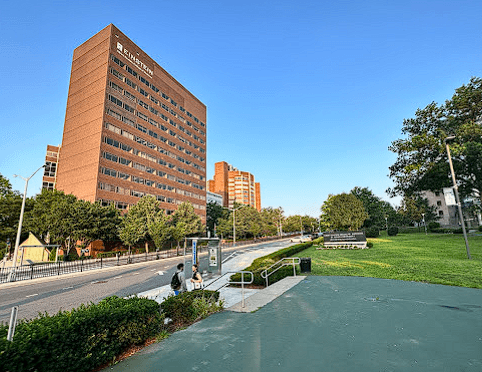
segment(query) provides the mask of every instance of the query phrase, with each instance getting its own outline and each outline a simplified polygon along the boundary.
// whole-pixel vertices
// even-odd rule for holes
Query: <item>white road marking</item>
[[[122,278],[122,274],[121,276],[118,276],[111,279],[117,279]]]
[[[135,273],[131,274],[133,275],[139,275],[141,273],[137,272]]]
[[[62,288],[62,290],[72,289],[75,287],[71,286],[69,287]]]
[[[27,295],[26,298],[36,296],[38,296],[38,294],[30,294],[32,295]]]
[[[158,271],[157,274],[160,275],[164,275],[164,272],[162,271]]]

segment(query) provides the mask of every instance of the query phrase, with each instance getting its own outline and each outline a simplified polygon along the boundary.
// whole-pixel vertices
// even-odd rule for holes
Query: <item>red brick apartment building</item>
[[[125,35],[111,24],[92,37],[74,50],[62,143],[55,188],[92,202],[99,200],[104,204],[113,203],[122,210],[134,204],[144,195],[153,195],[170,214],[181,202],[190,201],[197,212],[205,221],[206,192],[206,106],[161,67]]]
[[[248,172],[241,171],[226,162],[223,161],[215,163],[215,170],[214,179],[208,181],[208,191],[219,194],[223,196],[223,202],[225,207],[232,208],[235,202],[246,205],[250,205],[260,211],[261,209],[260,183],[255,182],[255,176]]]
[[[42,188],[52,190],[56,188],[57,174],[60,146],[56,146],[48,145],[46,155],[45,162],[45,166],[43,178]]]

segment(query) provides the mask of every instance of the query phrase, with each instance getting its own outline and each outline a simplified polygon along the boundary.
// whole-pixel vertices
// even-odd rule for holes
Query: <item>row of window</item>
[[[106,122],[105,127],[109,130],[115,133],[123,136],[131,140],[141,144],[154,150],[156,150],[162,154],[166,155],[198,170],[204,172],[206,169],[193,162],[171,152],[164,149],[160,146],[155,145],[147,141],[140,137],[134,135],[129,132],[122,129],[111,124]],[[205,177],[194,173],[193,172],[192,176],[202,181],[205,180]],[[154,162],[159,162],[160,160],[152,156]],[[129,148],[129,150],[124,150],[129,152],[131,148],[130,146],[123,144],[125,146]],[[190,174],[188,171],[184,171],[181,173]]]
[[[47,177],[55,177],[57,168],[57,163],[55,162],[46,161],[46,163],[44,171],[44,176]]]
[[[104,152],[102,156],[108,160],[128,166],[130,166],[141,171],[167,178],[182,184],[193,187],[200,190],[205,190],[204,186],[195,183],[166,173],[147,166],[142,164],[137,163],[119,156],[106,152]],[[156,158],[141,151],[135,149],[118,141],[108,137],[104,137],[104,142],[111,146],[118,148],[129,153],[133,153],[139,156],[161,165],[166,166],[170,169],[176,170],[176,166],[172,163],[168,163],[162,159]],[[177,171],[185,174],[187,171],[177,166]],[[205,178],[191,172],[191,175],[196,178]]]
[[[154,195],[135,190],[128,190],[121,187],[106,183],[99,182],[98,189],[106,191],[116,193],[122,195],[128,195],[140,198],[145,195],[150,195],[155,197],[157,201],[166,203],[179,205],[183,203],[183,201],[161,195]],[[101,205],[106,206],[110,205],[115,202],[115,206],[119,209],[126,209],[129,204],[127,203],[116,201],[112,201],[101,199]],[[203,205],[200,205],[195,203],[191,203],[195,209],[201,210],[205,210],[207,208]],[[173,210],[165,210],[168,215],[172,214]]]
[[[198,136],[166,116],[151,106],[139,99],[137,101],[138,105],[144,108],[162,119],[177,128],[184,133],[198,141],[202,144],[206,144],[204,140]],[[148,122],[164,131],[168,129],[161,124],[161,125],[154,120],[149,118],[148,116],[137,110],[137,111],[131,106],[115,96],[111,94],[108,94],[108,100],[132,114],[137,116],[143,120]],[[111,82],[109,82],[111,87],[115,87],[114,89],[118,91],[123,89]],[[205,150],[194,144],[191,144],[194,148],[203,152]],[[165,108],[167,112],[168,110],[167,106],[162,108]],[[123,91],[131,96],[126,90]],[[132,100],[136,101],[135,96]],[[197,132],[199,130],[195,127],[194,127]],[[204,132],[200,132],[204,135]],[[131,99],[130,97],[127,98]]]
[[[181,167],[177,167],[173,164],[169,163],[162,159],[138,150],[130,146],[109,137],[104,137],[104,142],[112,146],[120,149],[131,154],[133,154],[148,160],[167,167],[170,169],[174,169],[183,174],[190,176],[204,182],[205,177],[201,175],[192,172]],[[137,137],[137,142],[146,146],[149,147],[150,143]],[[130,165],[130,161],[128,164],[126,159],[124,159],[124,165]],[[181,161],[179,157],[171,156],[175,159]]]
[[[146,133],[162,142],[167,143],[178,150],[202,162],[205,162],[205,158],[200,156],[185,148],[179,145],[177,145],[172,141],[170,141],[154,132],[141,125],[136,123],[128,118],[109,108],[107,108],[107,114],[145,133]],[[204,149],[193,143],[182,138],[181,136],[177,135],[178,138],[181,142],[186,143],[186,141],[189,145],[203,153],[205,153]],[[169,130],[168,133],[176,138],[176,135],[173,131]],[[166,127],[161,126],[161,129],[167,129]],[[148,122],[153,121],[150,118]]]
[[[188,116],[188,117],[193,118],[194,121],[204,127],[205,127],[205,123],[204,123],[194,116],[188,111],[187,111],[181,106],[176,102],[152,84],[146,79],[138,74],[127,65],[123,62],[118,59],[118,58],[111,54],[111,59],[118,65],[123,68],[133,76],[137,78],[148,87],[152,89],[156,93]]]
[[[168,111],[173,111],[173,115],[189,126],[194,126],[189,120],[184,118],[182,115],[187,115],[188,117],[193,119],[195,123],[199,124],[205,128],[205,124],[176,102],[166,94],[162,92],[156,87],[148,81],[143,77],[139,75],[128,66],[118,59],[115,56],[111,55],[111,59],[122,68],[123,68],[133,76],[137,78],[148,87],[153,91],[160,97],[161,97],[181,112],[184,114],[176,113],[171,109]],[[119,79],[123,81],[132,88],[136,90],[144,96],[147,97],[152,97],[151,100],[159,105],[158,99],[148,92],[143,89],[143,86],[139,86],[121,73],[113,68],[110,68],[111,73],[115,75]]]

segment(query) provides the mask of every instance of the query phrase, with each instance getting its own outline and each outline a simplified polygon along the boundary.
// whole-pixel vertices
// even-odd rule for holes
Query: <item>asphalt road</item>
[[[40,313],[54,314],[61,310],[69,310],[83,304],[96,303],[106,297],[114,295],[124,297],[169,284],[177,264],[184,261],[184,257],[177,257],[162,260],[117,267],[91,272],[86,272],[13,283],[0,284],[0,322],[9,322],[11,310],[12,306],[19,306],[18,319],[30,319],[35,317]],[[279,244],[279,241],[269,243],[259,244],[254,247],[238,247],[223,251],[223,259],[230,255],[235,251],[240,253],[254,248],[258,249],[262,246],[268,247],[273,244]]]

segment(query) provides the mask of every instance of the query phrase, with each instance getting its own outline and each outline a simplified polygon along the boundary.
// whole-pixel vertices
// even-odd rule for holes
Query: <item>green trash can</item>
[[[300,258],[300,272],[303,273],[307,273],[311,272],[311,257],[307,257],[309,258]]]

